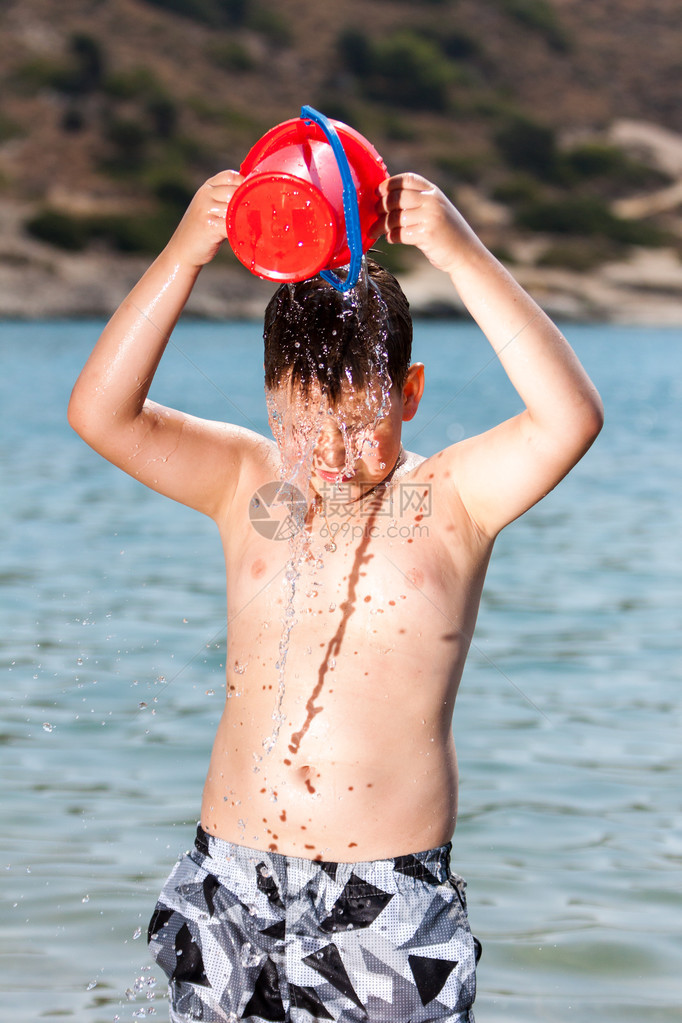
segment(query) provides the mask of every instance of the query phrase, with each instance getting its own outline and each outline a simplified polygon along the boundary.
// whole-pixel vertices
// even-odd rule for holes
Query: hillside
[[[172,229],[197,184],[223,166],[238,166],[253,142],[272,125],[297,114],[303,102],[348,122],[369,137],[393,171],[412,168],[435,180],[456,201],[488,243],[549,310],[567,317],[682,323],[682,105],[682,16],[675,0],[383,0],[132,0],[0,0],[0,316],[99,315],[110,311]],[[191,309],[202,316],[252,315],[273,288],[254,279],[227,252],[200,282]],[[453,312],[452,297],[409,251],[392,249],[386,258],[404,273],[409,296],[418,311]]]

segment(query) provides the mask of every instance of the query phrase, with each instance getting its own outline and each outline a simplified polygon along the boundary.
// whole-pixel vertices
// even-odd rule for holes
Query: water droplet
[[[42,725],[43,730],[48,733],[53,731],[53,727],[55,727],[50,723],[45,721]]]
[[[89,991],[94,989],[97,985],[97,981],[92,981],[87,984],[86,990]]]
[[[242,945],[240,955],[240,960],[243,967],[247,968],[255,966],[259,964],[262,958],[251,943],[247,941]]]
[[[83,904],[85,904],[89,902],[89,895],[85,895],[81,900]]]
[[[135,940],[139,939],[142,933],[142,930],[139,926],[134,932],[132,938],[133,936],[133,940]]]

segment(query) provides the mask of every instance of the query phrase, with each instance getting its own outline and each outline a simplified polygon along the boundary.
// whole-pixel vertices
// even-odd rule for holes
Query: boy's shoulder
[[[399,493],[399,506],[407,511],[417,509],[431,520],[431,524],[437,529],[439,525],[445,532],[456,528],[458,533],[471,534],[473,539],[481,540],[480,530],[467,509],[461,489],[462,457],[466,457],[467,441],[460,441],[425,457],[406,451],[401,474],[394,480]]]

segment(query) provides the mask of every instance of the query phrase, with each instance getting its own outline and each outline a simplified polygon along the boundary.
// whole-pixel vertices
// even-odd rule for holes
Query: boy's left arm
[[[419,175],[405,174],[391,178],[380,186],[378,229],[386,233],[388,241],[417,245],[436,268],[448,273],[461,298],[489,340],[509,378],[525,404],[525,411],[484,433],[455,445],[445,451],[464,506],[478,527],[491,538],[550,491],[580,459],[600,431],[603,421],[603,409],[598,393],[565,338],[549,318],[481,242],[463,218],[438,188]]]

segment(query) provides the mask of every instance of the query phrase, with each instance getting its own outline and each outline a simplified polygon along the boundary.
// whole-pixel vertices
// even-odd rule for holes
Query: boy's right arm
[[[226,239],[225,219],[228,203],[242,179],[236,171],[223,171],[200,187],[171,240],[111,318],[81,373],[72,393],[68,414],[70,424],[83,439],[100,454],[149,487],[216,518],[226,511],[236,486],[244,454],[265,444],[262,438],[238,427],[202,420],[149,401],[147,396],[156,368],[203,265],[210,261]]]

